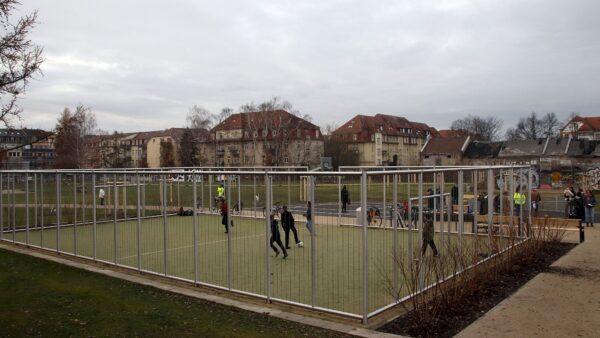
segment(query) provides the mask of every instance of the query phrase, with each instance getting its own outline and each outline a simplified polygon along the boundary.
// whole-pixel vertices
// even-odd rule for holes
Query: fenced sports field
[[[514,244],[505,233],[479,233],[474,223],[470,223],[464,201],[468,194],[477,195],[478,191],[494,192],[493,179],[501,170],[511,175],[518,167],[477,167],[409,170],[374,172],[315,173],[303,171],[211,172],[196,171],[154,172],[102,171],[0,172],[0,209],[1,239],[117,265],[263,298],[331,312],[366,321],[410,294],[399,264],[417,265],[429,259],[442,259],[449,275],[467,267],[446,258],[447,253],[457,247],[479,253],[482,259]],[[270,226],[267,214],[284,204],[288,205],[296,221],[295,226],[303,246],[298,246],[290,232],[288,257],[284,259],[270,248]],[[224,187],[229,205],[231,223],[227,232],[213,198],[220,180]],[[423,219],[428,215],[434,218],[435,230],[434,240],[440,255],[434,258],[430,247],[422,253]],[[347,186],[351,202],[343,213],[340,194],[341,186]],[[510,200],[517,185],[525,187],[527,182],[510,180],[504,193]],[[315,225],[312,234],[306,226],[307,201],[312,201],[311,211]],[[180,209],[192,211],[192,216],[178,216]],[[528,217],[528,208],[524,207],[516,217]],[[102,204],[98,196],[100,188],[106,193]],[[515,229],[518,238],[525,238],[515,223]],[[513,209],[505,206],[505,213],[513,215]],[[282,242],[285,238],[283,229],[279,226]],[[236,204],[242,206],[241,211],[232,209]]]

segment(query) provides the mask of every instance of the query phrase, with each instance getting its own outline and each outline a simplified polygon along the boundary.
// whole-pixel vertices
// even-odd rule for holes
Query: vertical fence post
[[[530,229],[532,225],[532,214],[531,210],[532,202],[532,187],[533,183],[532,174],[532,168],[533,167],[529,166],[528,171],[528,193],[526,201],[527,201],[528,209],[527,207],[528,213],[528,225],[527,230],[525,234],[525,236],[529,237],[530,235]]]
[[[494,196],[494,173],[493,169],[488,169],[487,174],[487,179],[488,201],[488,213],[487,217],[488,231],[488,236],[491,237],[492,235],[493,226]],[[499,197],[500,201],[501,203],[501,197]]]
[[[97,258],[97,212],[96,189],[96,175],[94,171],[92,171],[92,224],[93,254],[93,260],[95,261]]]
[[[382,227],[385,227],[386,217],[386,201],[387,179],[387,175],[384,174],[382,178],[383,189],[382,194],[383,195],[382,200],[382,214],[383,212],[382,219]]]
[[[163,196],[162,200],[163,220],[163,248],[164,270],[164,276],[168,275],[168,244],[167,211],[167,206],[166,202],[167,198],[167,186],[166,175],[162,174]]]
[[[312,226],[311,233],[311,297],[312,307],[316,306],[317,302],[317,242],[316,234],[317,230],[317,226],[315,210],[315,177],[311,175],[309,178],[309,199],[311,202],[311,210],[310,208]]]
[[[4,240],[3,239],[4,227],[4,210],[3,197],[4,193],[3,182],[3,178],[4,174],[0,173],[0,241]]]
[[[253,204],[254,216],[256,219],[257,215],[257,202],[256,195],[257,197],[256,184],[256,174],[254,174],[253,177],[253,197],[252,195]],[[255,171],[254,169],[253,171]]]
[[[61,210],[61,196],[60,192],[61,186],[61,174],[56,173],[56,218],[57,222],[56,231],[56,252],[60,252],[60,232]]]
[[[271,286],[272,279],[271,275],[270,252],[269,248],[270,246],[270,223],[271,201],[271,196],[270,192],[271,188],[269,175],[265,173],[264,181],[265,183],[265,208],[266,212],[265,221],[265,263],[266,279],[265,277],[266,285],[266,290],[267,302],[271,302],[272,293]],[[254,184],[255,189],[257,184]]]
[[[462,256],[463,250],[463,243],[464,221],[464,173],[462,169],[458,172],[459,189],[458,194],[459,211],[458,216],[458,229],[459,247],[459,251]]]
[[[77,175],[75,172],[73,175],[73,207],[74,211],[73,234],[73,253],[76,257],[77,255],[77,222]]]
[[[113,212],[113,261],[116,265],[117,263],[117,256],[118,258],[117,245],[118,240],[117,237],[117,221],[118,215],[117,217],[118,207],[118,190],[116,182],[117,180],[117,175],[113,173]]]
[[[225,182],[226,188],[226,196],[228,204],[228,211],[226,223],[225,227],[227,231],[227,277],[228,289],[232,289],[233,268],[232,239],[232,230],[231,228],[233,205],[231,198],[231,175],[227,175],[227,178]]]
[[[29,224],[30,220],[29,213],[29,172],[25,172],[25,202],[26,206],[25,210],[26,218],[25,216],[26,236],[26,245],[29,246]]]
[[[440,231],[440,238],[441,250],[438,251],[441,259],[445,251],[444,229],[445,225],[444,209],[445,209],[444,197],[445,187],[444,172],[442,171],[439,175],[439,199]]]
[[[123,174],[123,187],[122,191],[123,197],[123,201],[122,205],[123,211],[123,220],[125,220],[128,218],[127,215],[127,178],[126,174]],[[179,187],[179,183],[178,181],[178,185]]]
[[[399,275],[398,266],[400,257],[399,254],[398,231],[399,221],[398,219],[399,215],[397,195],[398,195],[398,175],[394,173],[393,178],[393,184],[392,188],[393,200],[393,211],[391,217],[392,226],[393,230],[393,239],[392,248],[393,252],[392,267],[392,289],[394,295],[399,295],[400,291],[398,287],[398,273]]]
[[[213,179],[213,175],[208,175],[209,185],[209,212],[212,212],[214,200],[213,197],[212,185]],[[216,205],[215,207],[217,207]]]
[[[367,324],[369,307],[369,293],[368,274],[369,270],[368,253],[368,239],[367,216],[367,177],[366,172],[363,168],[361,175],[361,218],[363,233],[363,238],[362,249],[363,253],[362,262],[363,267],[362,276],[363,291],[362,308],[362,320],[363,324]]]
[[[476,232],[477,215],[479,215],[479,210],[480,206],[479,199],[479,194],[477,184],[478,186],[478,179],[477,175],[479,171],[476,170],[472,171],[473,187],[474,210],[472,210],[473,221],[472,222],[473,226],[472,227],[472,234]],[[474,243],[475,245],[475,240]]]
[[[82,191],[82,222],[85,223],[86,223],[86,208],[87,208],[85,196],[85,173],[82,173],[81,181]]]
[[[137,191],[137,218],[136,227],[137,249],[137,267],[138,271],[141,271],[141,244],[142,246],[141,239],[141,199],[140,178],[139,171],[136,171]]]
[[[13,244],[16,240],[16,199],[15,201],[16,190],[15,186],[16,182],[16,177],[14,173],[12,175],[12,198],[11,202],[12,210],[12,238]]]
[[[411,188],[411,178],[412,174],[407,174],[407,188],[408,210],[408,250],[409,264],[411,268],[411,272],[414,262],[414,250],[413,231],[415,226],[414,222],[412,209]]]
[[[511,234],[513,230],[514,231],[514,190],[514,171],[512,167],[509,172],[510,173],[509,178],[510,176],[509,189],[508,195],[509,201],[509,211],[510,219],[509,223],[511,228]]]
[[[43,238],[44,230],[44,184],[43,182],[44,174],[40,174],[40,205],[41,203],[40,212],[40,223],[41,227],[40,232],[40,240],[41,246],[43,249],[44,245],[44,236]]]
[[[196,172],[197,171],[193,170],[193,211],[194,209],[193,216],[193,251],[194,257],[193,261],[194,267],[194,280],[196,286],[199,282],[198,259],[198,225],[197,194],[197,177]]]
[[[423,228],[424,224],[423,219],[423,171],[421,170],[418,176],[418,205],[418,244],[419,242],[418,248],[419,264],[420,268],[418,269],[419,275],[419,291],[422,291],[424,287],[424,262],[423,251],[422,249],[424,245],[423,236]]]
[[[342,177],[340,176],[338,176],[338,187],[337,191],[338,201],[338,218],[337,225],[340,226],[341,226],[341,214],[342,210],[341,191],[341,181]]]
[[[37,186],[37,173],[34,173],[33,179],[34,187],[34,228],[36,228],[37,230],[38,224],[38,205]],[[0,190],[1,192],[1,188]],[[1,225],[1,221],[0,223]]]

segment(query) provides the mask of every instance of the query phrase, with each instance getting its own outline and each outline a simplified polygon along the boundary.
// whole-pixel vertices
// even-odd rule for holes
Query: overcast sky
[[[32,35],[33,41],[44,48],[43,76],[32,82],[22,101],[24,126],[52,129],[63,107],[72,108],[79,104],[90,106],[97,116],[99,127],[108,131],[140,131],[184,126],[188,108],[196,104],[215,112],[226,106],[236,109],[244,103],[265,101],[275,95],[289,101],[302,113],[310,114],[317,125],[342,124],[355,115],[382,113],[403,116],[441,129],[448,128],[453,120],[469,115],[494,116],[504,121],[504,128],[513,126],[520,117],[534,111],[540,113],[555,112],[562,122],[573,111],[585,116],[600,116],[600,0],[524,0],[470,1],[466,0],[354,1],[330,0],[274,1],[205,1],[195,0],[147,1],[23,0],[22,13],[39,9],[39,24]]]

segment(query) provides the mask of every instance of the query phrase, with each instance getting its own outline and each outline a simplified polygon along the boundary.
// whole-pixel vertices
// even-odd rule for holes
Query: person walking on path
[[[584,198],[585,214],[585,220],[586,226],[591,227],[595,226],[594,225],[595,209],[596,201],[595,196],[591,190],[587,190],[587,191]]]
[[[275,257],[279,256],[279,252],[277,249],[274,245],[275,241],[281,249],[283,253],[283,259],[286,259],[288,255],[286,249],[281,241],[280,235],[278,227],[278,223],[276,219],[275,220],[275,215],[273,212],[270,216],[271,226],[271,231],[270,244],[271,248],[275,251]]]
[[[98,196],[100,200],[100,205],[103,206],[104,204],[105,192],[103,188],[101,188],[100,187]]]
[[[346,186],[344,185],[341,191],[340,195],[342,206],[342,212],[344,212],[345,213],[347,209],[347,204],[350,204],[349,193]]]
[[[579,219],[583,222],[585,222],[585,210],[584,195],[583,191],[580,187],[577,193],[576,193],[574,198],[575,212],[575,219]]]
[[[305,214],[304,215],[306,218],[306,226],[309,232],[312,234],[313,230],[313,224],[311,206],[311,201],[308,201],[307,204],[307,210]]]
[[[225,233],[228,233],[229,228],[228,225],[228,206],[227,202],[225,198],[221,198],[220,211],[221,211],[222,219],[222,225],[224,225],[225,229]],[[233,226],[233,221],[231,221],[231,226]]]
[[[283,211],[281,215],[281,223],[284,230],[285,236],[285,245],[286,249],[290,249],[289,244],[289,239],[290,229],[293,233],[294,237],[297,247],[302,247],[303,245],[302,241],[299,241],[297,231],[295,227],[295,221],[291,212],[288,210],[286,205],[283,206]]]
[[[541,196],[537,189],[533,189],[532,191],[531,198],[532,201],[531,202],[532,216],[534,217],[538,217],[538,211],[540,206],[541,200]]]
[[[436,246],[434,242],[434,230],[433,215],[425,215],[423,223],[423,242],[421,250],[422,255],[425,255],[428,244],[432,248],[434,257],[438,257],[438,252]]]

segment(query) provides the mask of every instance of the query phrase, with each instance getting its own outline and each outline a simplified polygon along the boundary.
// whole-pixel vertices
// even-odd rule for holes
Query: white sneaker
[[[297,246],[299,247],[303,247],[303,243],[301,240],[298,244],[297,242]]]

